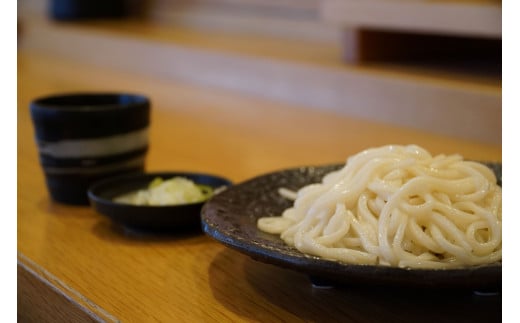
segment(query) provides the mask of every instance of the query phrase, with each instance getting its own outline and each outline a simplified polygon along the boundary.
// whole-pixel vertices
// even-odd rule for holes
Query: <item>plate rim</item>
[[[220,199],[224,200],[226,196],[242,189],[260,180],[270,177],[293,172],[297,172],[338,168],[345,165],[337,163],[294,167],[270,172],[251,178],[235,185],[218,197],[212,198],[206,202],[201,211],[202,230],[209,236],[227,246],[249,256],[255,260],[283,267],[308,274],[311,278],[316,277],[327,279],[339,284],[356,284],[352,279],[357,278],[366,284],[368,276],[383,275],[380,279],[375,279],[373,283],[378,284],[401,285],[409,285],[413,287],[464,288],[490,288],[499,287],[501,280],[502,261],[496,263],[467,267],[440,269],[418,268],[406,268],[391,266],[351,264],[304,254],[293,247],[287,246],[294,254],[289,254],[280,249],[257,242],[248,240],[247,237],[232,235],[228,232],[223,232],[211,219],[217,216]],[[479,285],[462,281],[458,283],[452,282],[469,276],[474,278],[475,275],[486,275],[489,281]],[[276,235],[261,232],[255,225],[255,231],[269,236],[278,242],[285,243]],[[500,162],[480,161],[490,167],[502,167]],[[414,281],[406,282],[411,278],[422,278],[427,275],[432,280],[420,282]],[[451,276],[447,284],[442,284],[445,276]]]

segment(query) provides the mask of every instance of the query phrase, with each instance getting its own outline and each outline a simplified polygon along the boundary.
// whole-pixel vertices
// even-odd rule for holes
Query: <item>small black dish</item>
[[[125,204],[112,201],[117,196],[146,188],[152,180],[158,177],[169,179],[178,176],[187,178],[198,184],[208,185],[215,189],[228,187],[233,184],[226,178],[207,174],[180,172],[155,172],[151,173],[125,175],[102,180],[92,185],[88,191],[88,197],[93,208],[99,213],[109,218],[114,222],[132,231],[145,232],[168,232],[201,228],[200,215],[201,209],[206,201],[186,204],[161,206],[149,206]]]

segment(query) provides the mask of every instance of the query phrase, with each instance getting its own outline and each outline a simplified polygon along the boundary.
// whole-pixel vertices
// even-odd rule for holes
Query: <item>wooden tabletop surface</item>
[[[30,100],[42,95],[76,91],[120,91],[143,93],[152,101],[151,144],[147,160],[147,171],[166,170],[198,171],[223,175],[236,183],[266,172],[302,165],[314,165],[342,162],[349,156],[367,148],[389,144],[419,144],[434,153],[459,153],[470,159],[501,161],[501,146],[487,145],[374,123],[215,89],[157,79],[21,51],[18,55],[18,160],[18,219],[17,223],[18,259],[18,319],[30,322],[54,321],[189,322],[278,322],[282,321],[403,322],[493,322],[501,319],[501,295],[482,297],[469,292],[429,291],[417,294],[404,290],[355,287],[313,288],[304,274],[258,262],[217,242],[204,234],[182,234],[167,236],[139,235],[123,231],[89,207],[67,206],[50,201],[38,159],[28,107]]]

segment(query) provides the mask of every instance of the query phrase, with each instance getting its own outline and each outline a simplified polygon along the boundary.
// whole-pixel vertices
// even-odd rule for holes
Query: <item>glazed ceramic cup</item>
[[[145,158],[148,148],[148,131],[150,120],[150,102],[148,98],[140,95],[120,93],[79,93],[48,96],[36,99],[30,104],[30,108],[41,165],[44,173],[48,190],[53,200],[68,204],[89,205],[87,193],[89,186],[98,180],[117,175],[136,172],[144,172]]]

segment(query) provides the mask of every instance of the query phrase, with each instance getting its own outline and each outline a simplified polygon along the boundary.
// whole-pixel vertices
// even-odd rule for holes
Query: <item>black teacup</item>
[[[79,93],[50,96],[36,99],[30,105],[31,114],[41,163],[50,195],[56,201],[70,204],[89,205],[87,193],[89,186],[97,180],[121,174],[144,171],[145,159],[148,148],[148,131],[150,120],[150,100],[144,96],[131,94],[105,93]]]

